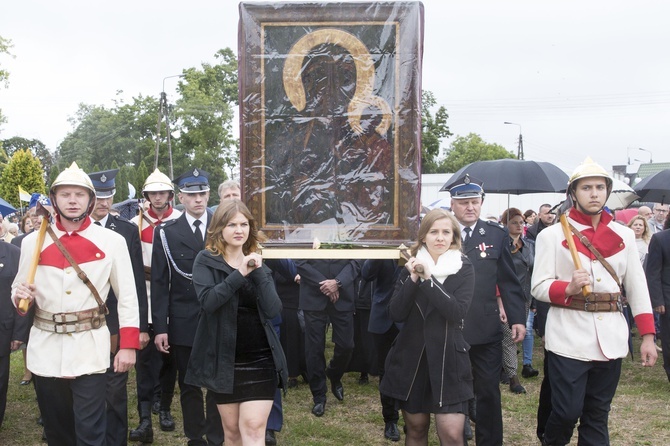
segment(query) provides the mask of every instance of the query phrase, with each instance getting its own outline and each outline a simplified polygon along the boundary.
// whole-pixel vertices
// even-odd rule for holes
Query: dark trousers
[[[661,340],[662,353],[663,359],[663,366],[669,381],[670,381],[670,308],[666,306],[666,313],[662,315],[659,315],[660,328],[660,332],[659,336]]]
[[[160,367],[158,380],[158,384],[154,389],[154,395],[159,395],[160,399],[160,410],[170,410],[174,394],[175,385],[177,378],[177,366],[173,354],[164,354],[159,352],[160,358]]]
[[[372,335],[377,353],[377,367],[379,375],[379,381],[382,381],[385,371],[385,361],[392,344],[396,337],[399,331],[395,324],[392,324],[388,331],[383,334],[372,333]],[[397,423],[399,419],[398,405],[396,400],[380,392],[380,399],[382,407],[382,414],[385,423],[392,422]]]
[[[304,374],[306,370],[305,357],[305,337],[303,324],[300,320],[299,309],[285,308],[282,311],[282,319],[280,335],[280,341],[285,353],[287,364],[289,377],[295,378]]]
[[[107,378],[106,387],[106,416],[107,420],[106,437],[106,446],[123,446],[127,445],[128,433],[128,408],[127,387],[128,373],[115,373],[113,369],[114,355],[110,355],[111,366],[107,370],[105,374]]]
[[[338,312],[329,301],[325,311],[304,311],[305,321],[305,349],[307,372],[308,379],[314,403],[325,402],[327,390],[326,374],[332,379],[337,381],[341,379],[351,358],[354,346],[353,327],[353,312]],[[326,372],[325,354],[325,346],[326,326],[329,319],[332,326],[332,339],[335,345],[333,356],[328,366],[328,371]]]
[[[145,348],[137,352],[136,362],[135,366],[136,374],[137,404],[138,413],[142,418],[142,413],[140,408],[144,403],[144,407],[151,406],[155,399],[154,398],[159,381],[159,373],[162,361],[161,354],[156,348],[154,341],[154,334],[151,325],[149,331],[150,338],[149,342]],[[176,376],[173,380],[173,389],[174,387],[174,380]]]
[[[105,393],[107,377],[105,373],[79,376],[73,379],[50,378],[34,375],[36,393],[49,445],[58,446],[66,445],[89,446],[105,446],[106,426],[106,410]]]
[[[502,365],[502,342],[499,340],[491,343],[471,346],[470,357],[474,380],[474,390],[476,398],[476,405],[477,411],[476,416],[475,433],[477,446],[499,446],[503,444],[503,428],[501,404],[501,396],[499,384]]]
[[[551,385],[551,394],[552,410],[545,427],[544,439],[547,445],[565,445],[569,443],[576,423],[580,420],[578,445],[582,446],[609,445],[608,419],[611,403],[617,387],[621,370],[621,359],[606,361],[581,361],[564,357],[548,352],[549,377]]]
[[[545,348],[544,352],[543,371],[543,378],[540,390],[537,414],[537,423],[536,432],[539,439],[542,440],[543,436],[544,436],[545,426],[551,412],[551,387],[548,374],[549,375],[547,354],[549,354]]]
[[[222,422],[212,393],[208,391],[204,399],[202,389],[185,383],[184,379],[192,348],[187,346],[170,345],[178,373],[178,379],[180,391],[180,399],[183,417],[184,433],[188,439],[188,445],[221,445],[223,441],[223,431]],[[205,409],[205,399],[206,401],[206,412]]]
[[[10,355],[8,354],[0,357],[0,428],[3,423],[7,400],[8,385],[10,372]]]

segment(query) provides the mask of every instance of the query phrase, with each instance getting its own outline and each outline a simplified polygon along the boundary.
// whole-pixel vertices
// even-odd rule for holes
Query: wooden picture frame
[[[328,243],[397,245],[414,239],[418,228],[420,207],[421,67],[423,32],[423,5],[417,2],[375,3],[244,3],[240,3],[239,43],[239,75],[241,182],[244,199],[272,244],[311,244],[315,238]]]

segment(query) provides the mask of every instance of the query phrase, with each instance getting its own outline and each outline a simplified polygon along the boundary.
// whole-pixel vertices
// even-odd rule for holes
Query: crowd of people
[[[668,205],[642,206],[626,228],[604,209],[613,181],[602,167],[588,159],[571,175],[560,224],[550,203],[525,212],[513,207],[504,211],[499,222],[480,218],[485,194],[483,182],[464,174],[450,190],[451,209],[433,209],[424,216],[407,260],[316,260],[264,259],[257,247],[264,239],[257,222],[243,202],[239,183],[228,181],[219,186],[220,204],[210,209],[209,173],[194,167],[172,180],[157,169],[143,183],[143,204],[131,222],[113,214],[116,170],[86,173],[74,163],[57,177],[46,196],[35,195],[14,239],[0,244],[0,310],[8,328],[0,353],[0,424],[6,403],[10,351],[26,349],[26,372],[21,383],[34,384],[45,440],[50,444],[124,445],[129,442],[153,443],[155,413],[162,431],[173,431],[180,423],[189,445],[238,445],[276,444],[283,423],[282,394],[304,380],[310,387],[314,417],[326,416],[328,394],[344,401],[343,375],[358,372],[360,383],[378,375],[384,438],[410,445],[427,445],[432,415],[441,445],[463,445],[474,437],[477,445],[503,445],[501,381],[515,394],[526,393],[521,379],[539,379],[533,363],[534,335],[541,336],[544,350],[537,434],[542,445],[568,445],[578,421],[579,444],[609,444],[607,420],[633,323],[642,339],[640,358],[644,366],[653,366],[660,350],[670,380],[670,318],[665,310],[670,294],[670,241]],[[138,426],[128,426],[128,371],[135,367]],[[182,418],[175,421],[171,409],[178,383]],[[334,346],[332,358],[325,360],[326,330],[330,329]],[[175,189],[183,210],[172,207]],[[3,241],[12,232],[2,221]],[[520,374],[517,343],[522,353]]]

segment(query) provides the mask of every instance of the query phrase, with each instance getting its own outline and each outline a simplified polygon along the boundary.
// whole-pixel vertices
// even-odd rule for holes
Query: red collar
[[[148,215],[154,219],[159,223],[170,216],[173,212],[174,208],[172,206],[168,206],[167,210],[164,214],[162,219],[159,219],[159,218],[152,207],[150,207],[148,211],[147,210]]]
[[[607,258],[623,250],[625,247],[623,240],[610,226],[613,220],[612,216],[608,213],[604,211],[600,214],[600,223],[595,231],[592,225],[591,216],[582,213],[573,207],[569,214],[570,219],[581,225],[588,226],[584,229],[579,231],[588,239],[595,249],[601,253],[603,257]],[[573,234],[573,238],[578,251],[593,260],[596,258],[580,240]],[[564,239],[562,243],[565,248],[567,248],[567,243]]]

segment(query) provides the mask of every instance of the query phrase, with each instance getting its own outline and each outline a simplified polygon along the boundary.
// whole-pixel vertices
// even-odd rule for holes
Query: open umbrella
[[[533,193],[553,193],[565,190],[569,178],[567,174],[551,163],[512,159],[499,159],[501,160],[478,161],[470,164],[458,170],[440,190],[448,191],[463,175],[467,174],[482,181],[484,191],[488,193],[495,193],[519,195]]]
[[[118,210],[121,217],[125,218],[129,220],[137,215],[139,206],[137,198],[132,198],[121,202],[113,204],[111,208]]]
[[[639,196],[641,201],[659,203],[664,204],[670,202],[670,169],[665,169],[645,178],[632,188]]]
[[[0,213],[4,216],[8,215],[9,214],[17,212],[17,209],[15,208],[10,204],[6,201],[4,199],[0,198]]]
[[[617,179],[613,179],[613,187],[612,192],[605,205],[611,210],[618,210],[627,208],[632,203],[639,198],[638,194],[627,184],[622,181]]]

